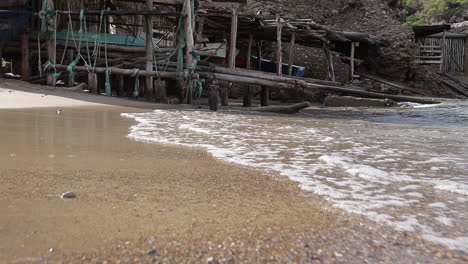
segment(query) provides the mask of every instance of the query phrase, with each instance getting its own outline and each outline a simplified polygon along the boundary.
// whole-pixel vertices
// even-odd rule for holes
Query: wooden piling
[[[2,78],[4,74],[3,65],[3,49],[0,45],[0,78]]]
[[[117,75],[117,88],[116,90],[117,96],[121,97],[125,95],[125,77],[122,75]]]
[[[185,59],[185,67],[186,69],[190,67],[193,63],[193,55],[192,55],[194,44],[193,31],[192,24],[192,20],[191,5],[190,0],[185,0],[185,30],[186,34],[185,36],[186,40]],[[187,96],[186,98],[188,86],[185,87],[181,87],[181,94],[180,92],[181,103],[187,103],[188,101]],[[190,90],[188,96],[191,97],[191,92]]]
[[[146,70],[149,71],[153,71],[154,46],[153,43],[153,17],[151,16],[145,16],[146,26]],[[149,100],[149,96],[154,93],[153,92],[153,77],[151,76],[146,76],[145,78],[146,96]],[[153,0],[146,0],[146,7],[147,11],[153,11]]]
[[[88,75],[88,89],[90,93],[92,93],[99,94],[98,85],[98,81],[97,74],[92,72],[89,72]]]
[[[261,71],[262,67],[261,69],[262,61],[261,63],[262,57],[262,42],[260,39],[257,43],[257,49],[258,65],[258,70]]]
[[[22,55],[21,62],[21,80],[26,81],[28,81],[30,77],[30,67],[29,58],[30,60],[29,51],[29,46],[28,29],[27,31],[26,27],[21,36],[21,57]]]
[[[46,44],[47,48],[47,57],[49,61],[53,64],[57,63],[56,62],[56,46],[55,39],[53,35],[53,32],[49,32],[47,38]],[[55,85],[53,81],[54,77],[53,74],[55,73],[50,72],[47,76],[47,85],[50,86]],[[47,5],[49,9],[53,10],[54,8],[54,1],[52,0],[47,0]],[[55,24],[52,26],[56,27],[55,22],[52,22]]]
[[[74,51],[71,49],[70,49],[66,51],[66,63],[69,64],[73,62],[74,58]],[[75,82],[74,75],[69,73],[68,76],[66,84],[67,87],[73,87],[75,86]]]
[[[294,32],[292,32],[290,43],[289,51],[288,68],[288,75],[292,75],[293,60],[294,56],[295,40],[296,33]]]
[[[243,106],[246,107],[251,107],[252,105],[252,85],[244,85],[243,92]],[[252,48],[253,36],[251,32],[249,35],[249,39],[247,51],[247,63],[246,67],[249,71],[251,67],[251,52]]]
[[[218,109],[218,100],[219,94],[218,90],[219,86],[216,84],[211,84],[209,87],[209,104],[210,110],[215,111],[219,110]]]
[[[229,92],[227,91],[229,91],[228,87],[219,87],[219,94],[221,101],[221,105],[224,106],[228,106],[228,96]]]
[[[261,106],[268,106],[269,104],[269,87],[267,86],[262,86],[261,89],[261,94],[260,92],[261,100]]]
[[[252,85],[244,84],[243,106],[246,107],[250,107],[252,106],[253,88],[254,86]]]
[[[234,7],[234,9],[232,9],[231,20],[231,29],[230,38],[229,57],[229,68],[233,69],[235,68],[236,56],[236,52],[237,32],[237,28],[238,20],[237,11]]]
[[[282,31],[282,23],[281,23],[279,15],[278,14],[276,18],[277,24],[277,52],[277,74],[278,76],[282,76],[282,45],[281,41]]]

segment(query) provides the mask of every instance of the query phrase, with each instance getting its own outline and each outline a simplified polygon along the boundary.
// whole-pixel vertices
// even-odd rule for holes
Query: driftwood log
[[[258,107],[253,109],[254,111],[263,112],[281,113],[286,114],[292,114],[296,113],[301,110],[310,106],[312,105],[308,102],[306,101],[304,102],[286,106],[270,106]]]

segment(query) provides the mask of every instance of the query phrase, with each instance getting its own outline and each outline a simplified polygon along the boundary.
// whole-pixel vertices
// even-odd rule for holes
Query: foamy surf
[[[468,197],[468,154],[466,150],[468,138],[465,126],[455,126],[447,119],[447,124],[427,126],[425,120],[407,120],[415,117],[413,112],[392,112],[372,116],[349,116],[345,119],[338,115],[314,116],[255,115],[237,112],[217,112],[178,110],[156,110],[149,113],[121,114],[126,117],[135,119],[138,123],[130,128],[129,137],[135,140],[204,148],[215,158],[243,165],[276,171],[298,182],[302,188],[323,196],[335,206],[350,212],[363,214],[374,220],[403,231],[420,232],[424,238],[442,244],[451,249],[468,252],[468,207],[466,202]],[[417,111],[417,118],[421,118],[422,109],[405,109],[400,111]],[[395,123],[395,117],[404,121]]]

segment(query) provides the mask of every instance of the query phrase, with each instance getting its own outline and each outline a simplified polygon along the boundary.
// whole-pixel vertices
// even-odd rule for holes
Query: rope
[[[138,98],[139,94],[140,83],[139,82],[139,73],[140,69],[136,68],[134,68],[131,77],[136,77],[135,84],[134,88],[133,95],[134,98]]]

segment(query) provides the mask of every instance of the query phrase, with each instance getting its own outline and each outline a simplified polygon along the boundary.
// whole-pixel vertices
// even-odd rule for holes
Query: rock
[[[154,249],[149,251],[148,250],[147,255],[153,256],[157,256],[160,254]]]
[[[67,192],[63,193],[60,197],[63,199],[71,199],[76,198],[76,195],[72,192]]]
[[[214,257],[209,257],[208,259],[207,257],[206,263],[209,264],[219,264],[219,261]]]

